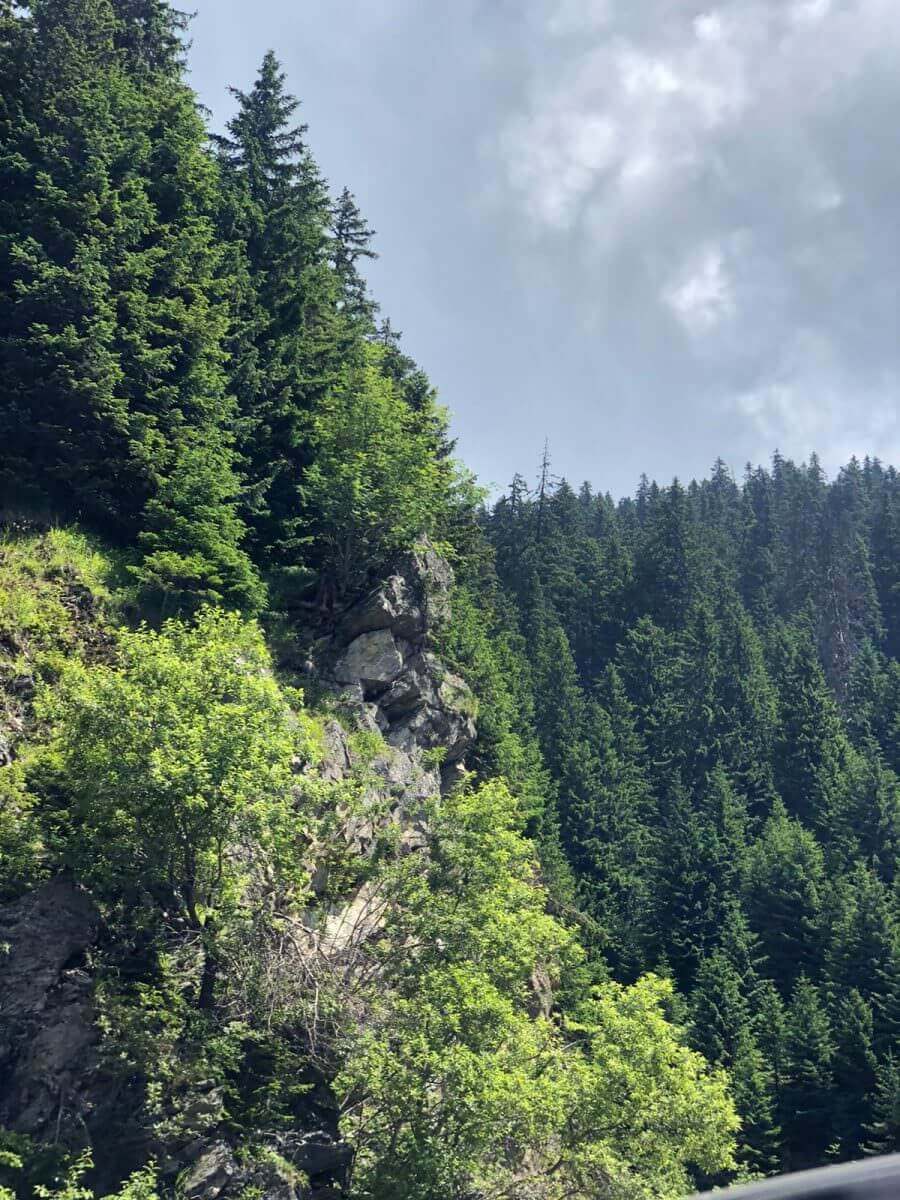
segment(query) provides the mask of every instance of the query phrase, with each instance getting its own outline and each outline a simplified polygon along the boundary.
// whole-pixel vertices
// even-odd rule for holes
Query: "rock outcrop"
[[[105,933],[89,896],[67,877],[59,877],[0,909],[0,1127],[76,1151],[92,1145],[99,1169],[96,1186],[110,1191],[127,1172],[153,1156],[185,1200],[233,1200],[252,1193],[262,1200],[339,1200],[351,1152],[339,1139],[337,1112],[326,1078],[310,1075],[302,1120],[261,1163],[247,1162],[223,1133],[221,1097],[196,1093],[197,1132],[186,1145],[155,1142],[152,1131],[142,1127],[140,1087],[105,1071],[94,1001],[91,954]],[[465,682],[442,664],[434,649],[434,636],[448,619],[453,574],[448,564],[426,543],[400,561],[394,574],[343,614],[328,637],[318,642],[307,666],[308,682],[335,702],[343,717],[325,722],[325,758],[316,768],[327,780],[338,781],[359,772],[362,764],[352,728],[381,735],[378,749],[370,738],[364,764],[368,802],[348,813],[343,833],[351,852],[366,857],[391,825],[404,852],[414,852],[426,844],[423,807],[460,777],[464,755],[475,739],[475,701]],[[369,936],[375,927],[364,885],[352,894],[310,910],[303,927],[318,953],[339,957],[355,938]],[[34,687],[30,677],[1,678],[0,764],[12,757]],[[91,628],[91,599],[72,593],[83,627]],[[327,869],[320,867],[312,877],[313,892],[325,897],[328,887]]]
[[[95,1105],[90,1093],[96,1080],[96,1044],[98,1039],[93,1018],[88,956],[98,934],[99,916],[87,896],[67,877],[58,877],[32,893],[0,909],[0,1080],[0,1127],[43,1140],[53,1140],[71,1113],[82,1116]]]
[[[319,645],[313,667],[321,680],[337,694],[362,726],[380,730],[389,746],[420,759],[428,751],[444,765],[444,786],[458,775],[457,766],[476,738],[475,703],[470,689],[460,677],[447,670],[431,649],[434,636],[450,616],[450,591],[453,581],[452,569],[427,542],[402,560],[396,572],[343,615],[332,638]]]

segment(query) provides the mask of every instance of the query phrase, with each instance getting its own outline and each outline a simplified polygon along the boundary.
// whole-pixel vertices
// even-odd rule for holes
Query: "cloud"
[[[897,403],[900,374],[888,371],[880,378],[861,381],[848,374],[829,343],[812,330],[800,330],[794,335],[768,381],[733,398],[734,409],[749,421],[761,447],[789,446],[793,452],[817,449],[822,457],[833,465],[846,462],[854,454],[860,457],[873,451],[890,460],[900,454],[900,410]]]
[[[732,283],[726,271],[722,249],[714,244],[700,250],[677,279],[663,291],[663,300],[673,311],[689,334],[699,338],[735,315],[736,307]]]
[[[546,23],[546,29],[552,36],[561,37],[574,35],[583,36],[585,32],[605,28],[613,17],[613,0],[559,0],[555,7],[551,12]]]
[[[517,111],[509,114],[492,144],[497,194],[533,255],[558,256],[566,245],[580,247],[568,287],[606,323],[611,343],[627,347],[629,326],[639,326],[642,353],[652,334],[677,368],[667,385],[703,397],[709,411],[742,418],[747,439],[843,445],[854,430],[877,441],[893,440],[900,358],[896,335],[900,230],[894,217],[899,171],[892,127],[900,95],[900,27],[892,0],[738,0],[706,6],[645,0],[610,5],[570,0],[547,18],[546,37],[567,33],[566,53],[534,57]],[[683,344],[671,344],[673,319]]]
[[[900,99],[900,29],[896,0],[461,0],[449,5],[310,0],[299,23],[295,0],[262,0],[250,30],[242,0],[199,0],[192,64],[205,101],[223,113],[225,82],[246,86],[268,45],[282,53],[325,175],[337,186],[349,181],[375,228],[382,257],[371,268],[374,292],[451,407],[461,455],[488,481],[503,481],[532,464],[549,435],[557,471],[623,493],[646,471],[663,478],[700,474],[721,454],[737,468],[774,450],[803,456],[816,447],[831,468],[850,452],[899,453],[900,315],[900,161],[895,138]]]

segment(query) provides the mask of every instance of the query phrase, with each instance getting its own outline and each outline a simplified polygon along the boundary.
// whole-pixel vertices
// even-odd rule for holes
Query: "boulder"
[[[238,1173],[238,1167],[231,1149],[225,1142],[216,1142],[204,1150],[188,1169],[180,1180],[179,1193],[186,1200],[215,1200],[223,1194],[234,1176]]]
[[[364,633],[385,629],[391,629],[401,636],[411,640],[425,633],[425,616],[407,580],[401,575],[393,575],[368,596],[349,610],[341,620],[337,635],[349,641]]]
[[[337,720],[330,720],[325,723],[324,733],[325,753],[321,768],[321,774],[324,779],[330,782],[336,782],[347,777],[352,769],[351,753],[346,734]]]
[[[454,579],[452,568],[436,551],[428,539],[424,538],[417,547],[401,559],[396,572],[345,613],[338,627],[338,637],[344,641],[350,641],[366,633],[388,629],[397,637],[421,644],[427,633],[446,623],[450,615],[450,592]]]
[[[404,669],[379,699],[379,705],[391,722],[422,705],[437,702],[437,694],[435,685],[436,671],[436,661],[432,655],[417,655],[405,664]]]
[[[410,752],[416,749],[444,749],[443,763],[448,764],[454,763],[461,759],[476,739],[477,733],[474,721],[469,717],[451,710],[429,706],[421,709],[391,727],[386,736],[387,743],[400,750]]]
[[[334,675],[340,684],[352,684],[358,682],[366,693],[377,691],[386,687],[399,675],[403,668],[403,658],[390,630],[384,629],[362,634],[353,640],[335,664]]]
[[[312,1179],[324,1176],[334,1178],[346,1171],[352,1156],[351,1148],[345,1143],[335,1140],[326,1130],[318,1130],[304,1135],[300,1144],[292,1156],[292,1165]]]
[[[7,1029],[17,1020],[39,1014],[45,1006],[50,992],[58,983],[64,967],[83,954],[95,940],[99,924],[99,915],[88,897],[67,876],[59,876],[28,895],[0,909],[0,944],[6,947],[0,979],[0,1028]]]
[[[404,560],[403,568],[405,577],[414,580],[420,596],[427,630],[434,630],[447,623],[451,615],[450,594],[454,580],[454,574],[450,565],[434,548],[426,537]]]

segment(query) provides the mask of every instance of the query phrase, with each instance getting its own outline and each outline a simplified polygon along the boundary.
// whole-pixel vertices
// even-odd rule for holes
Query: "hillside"
[[[327,186],[275,55],[268,54],[217,137],[184,77],[185,18],[161,0],[0,0],[0,1200],[671,1200],[705,1186],[900,1148],[900,725],[900,475],[877,460],[852,461],[829,483],[818,464],[775,459],[737,483],[721,462],[699,483],[650,483],[624,501],[554,478],[547,453],[534,486],[519,476],[494,505],[455,457],[446,411],[368,290],[363,271],[374,237],[351,192]]]
[[[900,1004],[898,709],[900,630],[898,559],[900,476],[877,461],[850,462],[830,484],[814,459],[800,466],[775,455],[771,469],[750,469],[739,486],[720,462],[707,481],[661,488],[644,480],[635,498],[619,502],[544,476],[532,492],[518,479],[485,520],[496,563],[469,584],[481,608],[493,604],[497,637],[513,648],[529,681],[526,730],[550,776],[545,836],[559,839],[569,871],[568,900],[588,918],[589,937],[616,978],[628,981],[651,969],[675,980],[693,1046],[728,1071],[742,1120],[740,1158],[760,1171],[793,1169],[898,1149],[898,1082],[895,1058]]]
[[[526,720],[530,679],[472,588],[491,563],[477,486],[453,459],[445,415],[424,372],[403,352],[359,274],[372,236],[348,189],[332,196],[318,169],[276,59],[269,53],[222,137],[213,138],[183,74],[184,18],[160,0],[0,0],[0,1197],[218,1200],[679,1197],[700,1181],[732,1177],[737,1119],[725,1073],[690,1046],[678,999],[665,973],[617,980],[565,891],[569,874],[551,832],[553,782]]]

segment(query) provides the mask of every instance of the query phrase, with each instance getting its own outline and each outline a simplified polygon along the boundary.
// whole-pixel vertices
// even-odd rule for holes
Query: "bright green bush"
[[[259,628],[235,615],[208,608],[191,624],[168,620],[158,632],[146,627],[120,633],[116,662],[88,667],[76,661],[68,666],[57,686],[39,696],[38,711],[54,728],[45,766],[63,803],[55,825],[59,858],[102,898],[149,895],[199,929],[219,909],[239,899],[249,854],[265,854],[275,867],[295,870],[291,852],[291,762],[298,749],[299,728],[276,682]]]
[[[516,804],[501,782],[451,796],[431,814],[430,855],[409,855],[388,869],[373,892],[373,908],[385,912],[375,985],[362,989],[366,1006],[336,1085],[344,1105],[343,1131],[356,1150],[352,1194],[360,1200],[430,1200],[477,1195],[542,1198],[589,1197],[643,1198],[677,1197],[689,1189],[691,1165],[710,1171],[729,1168],[737,1120],[722,1074],[711,1074],[701,1056],[688,1049],[664,1015],[671,987],[649,976],[630,989],[606,984],[584,1000],[576,1019],[561,1025],[545,1005],[560,974],[578,965],[581,954],[571,934],[546,911],[546,895],[537,882],[532,846],[521,836]]]

